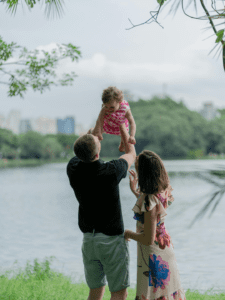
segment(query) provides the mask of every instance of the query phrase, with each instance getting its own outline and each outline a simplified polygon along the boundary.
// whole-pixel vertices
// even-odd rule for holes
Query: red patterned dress
[[[141,193],[133,209],[135,215],[134,217],[137,221],[137,233],[141,233],[144,232],[144,212],[152,210],[157,205],[158,212],[156,234],[154,244],[149,246],[146,246],[138,242],[137,245],[137,289],[136,300],[186,300],[184,291],[181,285],[179,272],[177,266],[172,242],[169,234],[164,225],[165,216],[167,215],[166,210],[168,206],[175,200],[171,194],[172,189],[170,185],[167,190],[168,192],[168,197],[165,196],[165,190],[163,193],[155,195],[148,195],[149,203],[148,207],[145,201],[146,194]]]
[[[105,114],[103,125],[103,132],[109,134],[116,135],[120,135],[120,131],[119,127],[124,123],[128,132],[129,132],[129,124],[128,120],[125,116],[126,113],[129,108],[130,110],[130,107],[127,101],[123,100],[120,105],[120,108],[116,111],[110,114],[106,115]]]

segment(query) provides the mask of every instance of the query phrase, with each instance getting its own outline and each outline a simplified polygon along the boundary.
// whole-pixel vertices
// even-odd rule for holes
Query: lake
[[[83,235],[78,226],[78,203],[70,186],[66,171],[66,163],[44,165],[30,168],[0,169],[0,202],[1,206],[0,213],[1,227],[0,234],[1,240],[0,263],[0,274],[8,270],[16,270],[20,267],[24,269],[28,260],[32,265],[36,257],[40,263],[51,256],[56,256],[51,265],[54,270],[72,277],[72,283],[84,279],[84,272],[82,260],[81,247]],[[165,225],[172,239],[177,262],[183,288],[197,289],[202,292],[212,287],[216,290],[224,289],[225,261],[224,256],[225,244],[224,240],[225,234],[225,199],[219,203],[213,215],[209,218],[209,211],[203,218],[198,220],[190,229],[189,225],[198,212],[208,200],[215,188],[197,175],[196,170],[208,175],[210,170],[218,170],[225,169],[225,160],[181,160],[177,161],[164,161],[167,172],[174,172],[170,179],[173,189],[174,202],[167,210]],[[129,187],[129,175],[120,184],[121,202],[125,228],[135,231],[136,227],[132,209],[136,200]],[[129,244],[131,264],[130,268],[131,288],[136,285],[136,242],[130,240]],[[12,264],[17,260],[19,264]]]

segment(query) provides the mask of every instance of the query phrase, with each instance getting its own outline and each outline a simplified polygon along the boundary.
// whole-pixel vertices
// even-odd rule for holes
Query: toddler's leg
[[[121,136],[121,142],[119,146],[119,151],[121,152],[125,152],[125,146],[124,141],[122,137],[122,134]],[[126,135],[126,139],[128,142],[129,136],[129,135],[126,129],[126,128],[125,124],[121,125],[123,126],[123,129],[122,129],[124,133]],[[120,130],[121,132],[121,129]]]
[[[122,138],[122,135],[121,137],[121,141],[119,147],[119,151],[121,152],[125,152],[125,146],[124,142]]]

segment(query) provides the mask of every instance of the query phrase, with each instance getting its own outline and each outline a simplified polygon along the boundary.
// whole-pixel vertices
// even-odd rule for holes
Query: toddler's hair
[[[104,104],[110,102],[112,100],[114,100],[118,102],[122,102],[123,100],[123,92],[117,88],[113,86],[111,86],[103,90],[102,96],[102,100]]]
[[[162,192],[163,191],[168,187],[170,183],[168,174],[161,159],[157,154],[152,151],[147,150],[143,150],[140,154],[139,156],[138,163],[138,170],[136,170],[138,174],[138,182],[140,189],[140,191],[146,194],[153,194],[155,195]]]
[[[77,139],[74,144],[74,152],[77,157],[84,162],[88,162],[86,163],[93,161],[95,158],[95,156],[98,152],[97,146],[93,137],[91,134],[85,134]]]

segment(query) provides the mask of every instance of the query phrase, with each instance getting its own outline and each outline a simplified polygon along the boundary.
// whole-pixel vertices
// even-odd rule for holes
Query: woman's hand
[[[130,188],[132,192],[136,195],[137,194],[136,189],[136,188],[138,181],[136,172],[133,170],[129,170],[129,171],[131,175],[129,176],[130,182]],[[133,179],[132,177],[133,175]]]
[[[124,235],[125,240],[130,241],[130,238],[128,237],[129,233],[129,230],[125,230]]]

